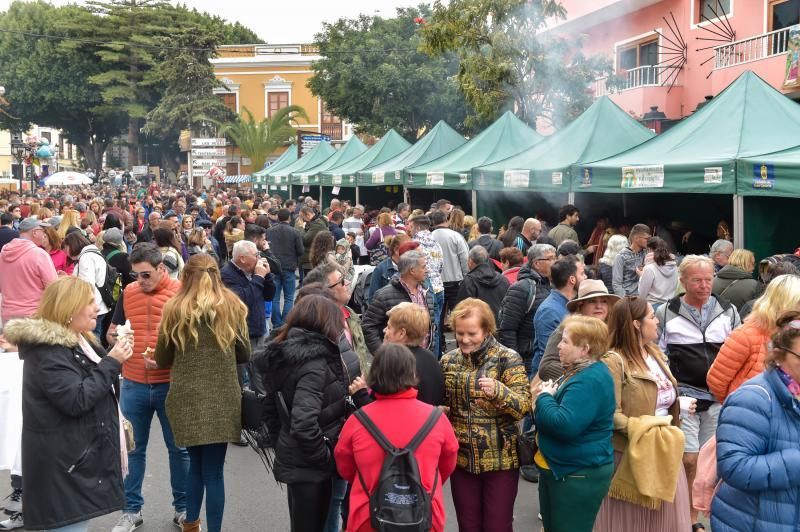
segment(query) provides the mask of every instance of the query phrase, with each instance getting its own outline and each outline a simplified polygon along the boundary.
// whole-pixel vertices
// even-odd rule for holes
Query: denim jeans
[[[340,532],[342,521],[341,517],[342,511],[342,507],[347,491],[348,484],[345,480],[335,475],[332,482],[332,489],[331,500],[325,527],[324,532]]]
[[[276,289],[273,300],[271,320],[274,327],[278,327],[282,325],[293,306],[295,297],[296,279],[294,271],[283,270],[280,276],[274,275],[273,280]],[[280,303],[282,290],[283,292],[284,305],[282,309]]]
[[[84,532],[88,531],[89,524],[90,520],[86,520],[76,523],[75,523],[54,529],[49,529],[43,532]]]
[[[440,359],[442,355],[442,349],[445,347],[441,345],[440,338],[440,323],[441,315],[444,304],[444,291],[442,291],[433,294],[434,304],[434,329],[432,343],[432,348],[431,350],[436,357]]]
[[[209,532],[220,532],[225,504],[224,467],[227,443],[218,443],[191,447],[187,448],[190,460],[186,495],[187,501],[187,522],[196,522],[199,518],[204,495],[206,499],[206,518],[205,529]]]
[[[176,511],[181,512],[186,511],[186,486],[189,463],[189,457],[186,449],[176,447],[165,409],[165,402],[170,383],[154,384],[144,384],[122,379],[120,405],[123,415],[132,423],[134,431],[135,450],[128,455],[129,471],[125,479],[126,502],[124,512],[133,513],[141,511],[144,501],[142,494],[142,487],[145,471],[147,446],[149,438],[152,419],[154,414],[158,416],[169,457],[170,478],[173,500],[172,504]]]

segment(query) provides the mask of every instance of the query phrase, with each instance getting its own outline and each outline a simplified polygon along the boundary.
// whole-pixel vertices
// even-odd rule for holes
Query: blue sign
[[[754,164],[753,171],[753,189],[774,189],[775,173],[775,169],[773,164],[760,163],[762,164]]]
[[[581,171],[580,187],[590,187],[592,184],[592,168],[584,167]]]

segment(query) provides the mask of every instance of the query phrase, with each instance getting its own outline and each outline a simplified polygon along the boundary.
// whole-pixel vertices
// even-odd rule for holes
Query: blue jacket
[[[613,420],[616,404],[613,379],[607,366],[600,362],[595,362],[576,374],[559,387],[554,396],[549,394],[540,394],[536,401],[535,418],[539,447],[556,479],[560,479],[578,470],[606,465],[613,463],[613,450],[612,446]]]
[[[747,381],[727,398],[721,411],[717,431],[717,472],[723,482],[713,501],[711,524],[714,532],[797,532],[800,528],[800,403],[793,398],[775,370],[770,369]]]
[[[568,302],[567,298],[559,291],[553,288],[538,308],[534,316],[533,322],[535,338],[533,358],[531,365],[531,375],[534,375],[537,371],[550,336],[558,327],[563,320],[569,313],[566,306]]]
[[[249,280],[243,271],[236,266],[232,262],[228,262],[221,271],[221,277],[224,285],[238,295],[248,308],[247,322],[249,335],[252,339],[266,335],[266,314],[264,302],[274,300],[275,288],[272,272],[264,278],[254,274]]]
[[[370,285],[367,296],[367,303],[371,302],[372,298],[377,291],[387,285],[390,281],[398,272],[397,268],[392,259],[388,257],[377,265],[373,271],[370,281]]]

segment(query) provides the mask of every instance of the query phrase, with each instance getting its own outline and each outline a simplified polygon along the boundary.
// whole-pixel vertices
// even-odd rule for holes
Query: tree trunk
[[[94,170],[97,179],[101,179],[103,156],[107,147],[107,143],[98,143],[89,138],[88,140],[80,144],[80,148],[87,162],[88,167]]]
[[[128,145],[128,154],[127,169],[131,169],[132,167],[140,164],[139,149],[139,132],[138,119],[133,117],[129,117],[128,135],[127,139]]]

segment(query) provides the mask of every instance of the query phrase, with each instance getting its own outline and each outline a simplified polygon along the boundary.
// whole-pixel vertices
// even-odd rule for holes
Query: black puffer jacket
[[[26,493],[24,511],[25,527],[31,530],[55,529],[117,511],[122,508],[125,502],[121,462],[118,408],[113,389],[121,368],[120,363],[106,355],[100,347],[94,347],[97,354],[103,357],[98,365],[89,360],[78,346],[78,337],[67,329],[53,322],[37,319],[19,319],[7,323],[4,333],[9,341],[19,346],[19,357],[24,360],[22,401],[23,405],[22,455],[23,489]]]
[[[332,452],[345,420],[347,385],[338,345],[316,332],[297,328],[289,331],[287,338],[282,342],[274,342],[267,346],[265,356],[257,361],[258,368],[264,377],[264,385],[267,395],[265,402],[265,418],[272,440],[277,442],[274,475],[277,481],[287,483],[320,482],[330,477],[336,471]],[[286,412],[280,405],[279,392],[285,402]]]
[[[470,271],[464,278],[459,288],[456,304],[461,301],[469,297],[480,299],[487,303],[493,312],[497,320],[501,305],[506,294],[509,288],[509,281],[505,276],[495,270],[492,265],[485,263],[477,266]]]
[[[389,321],[386,312],[401,302],[411,302],[411,298],[406,290],[401,284],[399,278],[393,278],[390,283],[377,291],[374,295],[362,319],[362,326],[368,350],[374,355],[383,342],[383,331]],[[427,289],[425,296],[431,322],[433,328],[433,297],[431,291]]]
[[[517,280],[508,290],[503,300],[498,327],[498,338],[501,344],[519,353],[525,361],[533,356],[534,335],[533,322],[533,317],[540,304],[550,294],[550,283],[548,279],[543,277],[527,263],[520,269]],[[533,293],[533,298],[529,307],[529,297]]]
[[[306,226],[306,228],[302,238],[303,239],[304,251],[300,261],[301,267],[305,269],[311,269],[310,258],[310,252],[313,241],[315,237],[319,232],[328,230],[328,223],[325,218],[321,217],[320,215],[316,215]]]

